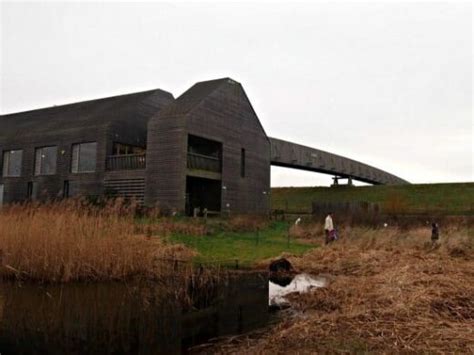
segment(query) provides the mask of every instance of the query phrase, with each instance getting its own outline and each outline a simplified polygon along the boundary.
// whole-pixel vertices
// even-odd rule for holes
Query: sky
[[[176,98],[197,81],[230,77],[242,84],[268,135],[325,150],[364,162],[399,176],[413,183],[458,182],[474,180],[474,160],[472,66],[472,4],[460,2],[441,3],[419,2],[261,2],[257,3],[201,2],[185,3],[139,2],[2,2],[0,6],[0,114],[9,113],[158,88],[170,91]],[[331,176],[282,168],[272,167],[271,186],[310,186],[331,184]]]

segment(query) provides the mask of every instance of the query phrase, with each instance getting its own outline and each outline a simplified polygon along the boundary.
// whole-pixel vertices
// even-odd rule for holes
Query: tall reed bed
[[[194,253],[184,247],[166,244],[159,238],[151,238],[141,233],[134,220],[136,206],[117,200],[109,202],[99,208],[81,200],[69,200],[46,204],[24,204],[8,206],[0,211],[0,278],[19,278],[49,282],[64,282],[78,280],[109,280],[122,279],[134,276],[159,277],[163,260],[178,258],[182,260],[190,259]]]

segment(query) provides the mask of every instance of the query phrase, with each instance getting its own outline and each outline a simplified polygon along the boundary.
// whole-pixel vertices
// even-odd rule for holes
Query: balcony
[[[106,161],[106,168],[108,171],[123,170],[130,170],[145,169],[146,165],[146,154],[128,154],[126,155],[113,155],[107,156]]]
[[[214,157],[200,154],[188,152],[187,157],[187,168],[193,170],[202,170],[217,173],[221,173],[222,167],[221,163],[221,159]]]

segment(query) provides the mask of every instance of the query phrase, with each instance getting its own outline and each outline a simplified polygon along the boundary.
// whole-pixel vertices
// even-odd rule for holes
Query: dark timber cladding
[[[145,147],[147,124],[150,117],[173,100],[173,96],[161,89],[107,98],[0,116],[0,163],[3,167],[0,183],[3,187],[3,202],[6,203],[36,198],[42,200],[66,196],[74,196],[78,195],[95,196],[105,194],[104,181],[110,175],[106,170],[107,158],[115,154],[113,150],[114,143]],[[94,168],[73,170],[73,147],[82,143],[96,143],[92,161]],[[34,171],[38,158],[34,153],[41,147],[54,147],[57,156],[55,169],[47,175]],[[6,176],[3,159],[10,150],[22,150],[22,155],[20,176]],[[30,196],[28,189],[30,185]]]
[[[164,208],[184,210],[189,202],[195,207],[205,207],[192,203],[194,186],[187,186],[192,179],[186,177],[200,177],[219,181],[221,193],[221,210],[240,213],[265,213],[269,207],[270,165],[270,143],[241,85],[233,80],[225,78],[196,84],[150,120],[148,132],[146,187],[145,197],[147,205],[156,204]],[[209,141],[209,145],[215,146],[215,142],[221,143],[221,152],[216,153],[214,158],[221,159],[221,171],[214,171],[212,176],[191,168],[193,164],[187,164],[188,159],[195,159],[195,153],[190,151],[189,146],[191,137],[200,137]],[[241,153],[243,148],[246,153],[246,176],[241,176]],[[208,158],[210,164],[210,153],[206,153]]]
[[[44,200],[74,196],[103,196],[133,198],[149,206],[157,206],[162,209],[196,215],[207,213],[267,213],[270,207],[270,164],[343,176],[375,184],[402,184],[406,181],[368,165],[323,151],[267,137],[265,132],[241,84],[228,78],[197,83],[176,99],[169,93],[160,89],[0,116],[0,205],[23,200]]]

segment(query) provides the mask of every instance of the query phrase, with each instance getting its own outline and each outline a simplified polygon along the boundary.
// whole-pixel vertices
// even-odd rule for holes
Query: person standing
[[[325,223],[324,227],[325,233],[325,244],[329,244],[329,243],[331,240],[332,235],[334,228],[332,217],[332,212],[329,212],[326,218],[325,219]]]

